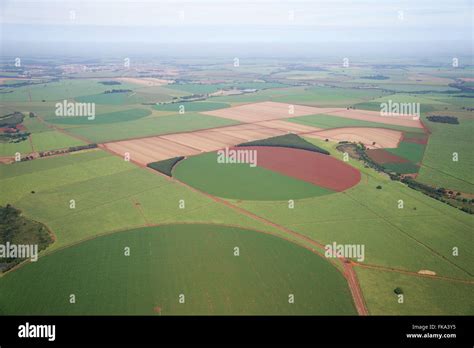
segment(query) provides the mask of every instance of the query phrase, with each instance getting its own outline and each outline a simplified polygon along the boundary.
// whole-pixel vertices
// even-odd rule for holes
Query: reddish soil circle
[[[298,149],[282,147],[262,146],[246,146],[244,147],[233,147],[234,150],[253,150],[257,151],[257,166],[274,171],[287,176],[311,183],[315,185],[339,192],[347,189],[359,183],[361,179],[361,173],[355,168],[333,157],[316,152]]]

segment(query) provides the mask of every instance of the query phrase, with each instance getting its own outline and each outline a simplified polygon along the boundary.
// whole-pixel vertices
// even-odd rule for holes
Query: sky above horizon
[[[447,48],[450,42],[473,42],[473,2],[469,0],[401,0],[397,1],[367,0],[292,0],[137,0],[66,0],[62,1],[40,0],[2,0],[0,4],[0,30],[1,40],[4,44],[29,42],[40,43],[66,42],[71,43],[181,43],[227,43],[265,43],[286,45],[316,43],[368,43],[372,42],[393,43],[443,42]]]

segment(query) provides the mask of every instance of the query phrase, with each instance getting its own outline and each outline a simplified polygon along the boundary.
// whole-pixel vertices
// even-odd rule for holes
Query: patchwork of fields
[[[103,78],[70,78],[12,87],[7,84],[0,87],[0,102],[6,114],[19,111],[25,116],[15,132],[25,135],[23,141],[0,140],[0,206],[13,205],[27,218],[43,223],[54,236],[54,243],[40,253],[39,262],[26,262],[0,275],[0,314],[121,314],[174,315],[179,314],[370,315],[474,315],[473,289],[474,285],[473,215],[417,191],[336,148],[349,142],[363,148],[369,158],[388,172],[412,178],[414,182],[456,193],[470,205],[474,193],[472,143],[472,93],[451,87],[461,76],[444,69],[355,67],[351,72],[328,66],[321,70],[281,69],[266,65],[243,67],[241,75],[224,68],[202,76],[206,68],[181,72],[183,79],[111,76],[105,84]],[[95,118],[55,116],[55,104],[64,100],[95,104]],[[380,116],[380,104],[387,102],[420,103],[421,119],[408,115]],[[332,258],[325,255],[325,244],[364,245],[364,260],[353,256]],[[220,149],[255,152],[256,164],[217,160]],[[21,158],[43,151],[63,150],[95,143],[99,148],[61,153],[51,156],[6,164],[19,152]],[[172,161],[168,176],[146,166],[152,162]],[[429,115],[449,115],[457,117],[458,124],[430,122]],[[388,75],[386,80],[366,81],[374,73]],[[403,289],[405,303],[397,303],[396,287]],[[72,307],[67,300],[73,292],[78,302]]]

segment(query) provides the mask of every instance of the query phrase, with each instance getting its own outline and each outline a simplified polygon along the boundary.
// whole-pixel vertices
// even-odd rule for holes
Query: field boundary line
[[[427,245],[399,227],[391,221],[370,208],[350,195],[348,193],[348,197],[349,197],[355,202],[364,207],[378,216],[382,219],[388,224],[400,232],[404,235],[413,240],[430,251],[434,255],[444,260],[453,266],[466,273],[472,277],[473,275],[462,267],[454,263],[443,255],[441,254],[431,247]]]
[[[394,268],[383,266],[372,264],[360,263],[352,261],[354,266],[369,269],[373,269],[385,272],[392,272],[410,275],[411,276],[440,280],[458,282],[469,284],[474,284],[474,280],[463,279],[459,278],[455,278],[443,276],[426,274],[405,270]]]

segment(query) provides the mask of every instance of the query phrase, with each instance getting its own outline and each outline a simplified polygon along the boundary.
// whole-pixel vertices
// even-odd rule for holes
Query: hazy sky
[[[190,1],[170,0],[85,0],[81,1],[19,0],[0,0],[1,38],[3,43],[20,42],[67,42],[71,43],[100,42],[161,43],[256,43],[260,42],[278,44],[316,43],[413,42],[452,42],[459,41],[472,42],[473,28],[473,0],[410,0],[402,1],[380,0],[312,0],[300,1],[278,0],[194,0]]]

